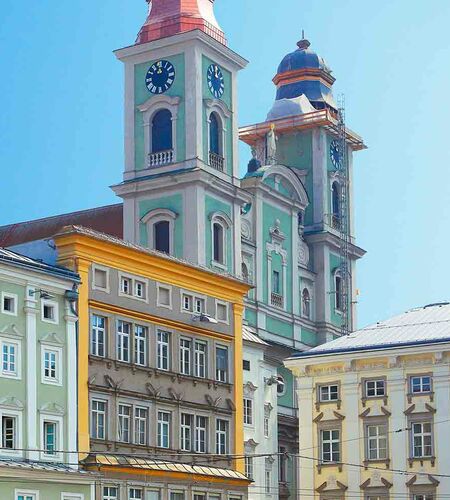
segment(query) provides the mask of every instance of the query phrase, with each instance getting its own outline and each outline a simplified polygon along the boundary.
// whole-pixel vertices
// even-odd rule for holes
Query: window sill
[[[412,393],[408,393],[407,395],[408,403],[410,404],[412,403],[412,399],[416,397],[429,397],[431,403],[432,402],[434,401],[434,392],[432,391],[429,392]]]
[[[426,463],[430,463],[432,467],[435,467],[436,457],[432,456],[430,457],[415,457],[411,458],[411,456],[408,460],[410,469],[416,463],[420,463],[421,467],[422,466]]]
[[[227,268],[226,263],[221,263],[214,260],[211,261],[211,266],[216,267],[224,271],[227,271]]]
[[[366,407],[367,402],[374,401],[378,401],[382,400],[385,407],[388,403],[388,396],[365,396],[361,398],[362,406],[365,407]]]
[[[320,475],[322,468],[337,468],[339,472],[342,472],[343,468],[343,464],[340,462],[322,462],[317,465],[318,472]]]
[[[321,406],[324,405],[336,404],[338,410],[341,410],[342,400],[338,399],[339,400],[323,401],[316,401],[315,406],[317,411],[319,411]]]
[[[60,387],[62,386],[62,382],[58,380],[55,380],[43,378],[41,381],[42,384],[45,385],[55,386]]]
[[[7,373],[8,372],[4,373],[4,372],[0,374],[0,377],[7,379],[14,380],[21,380],[21,376],[17,374]]]
[[[390,459],[365,459],[363,463],[365,468],[367,469],[374,464],[383,464],[387,467],[385,468],[388,469],[390,465]]]

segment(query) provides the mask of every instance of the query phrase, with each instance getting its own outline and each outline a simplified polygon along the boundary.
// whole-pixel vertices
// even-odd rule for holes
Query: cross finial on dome
[[[306,39],[305,38],[305,32],[303,28],[302,31],[302,38],[297,44],[300,50],[305,50],[311,45],[309,41]]]

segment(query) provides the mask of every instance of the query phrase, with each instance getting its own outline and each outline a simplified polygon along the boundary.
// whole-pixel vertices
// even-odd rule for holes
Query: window
[[[180,341],[180,373],[187,375],[191,375],[191,355],[192,341],[187,339],[182,338]]]
[[[130,488],[129,493],[129,500],[143,500],[144,496],[143,495],[143,490],[139,488]]]
[[[250,371],[251,367],[251,365],[250,360],[243,360],[243,370],[246,371]]]
[[[245,459],[245,474],[247,478],[252,479],[253,479],[254,474],[254,470],[253,457],[249,456],[246,456]]]
[[[281,446],[279,448],[279,481],[282,482],[286,482],[287,480],[287,462],[286,464],[287,456],[287,450],[285,447]]]
[[[228,323],[228,307],[226,303],[218,302],[216,304],[216,319],[220,322]]]
[[[15,500],[39,500],[39,492],[32,491],[26,490],[15,490]]]
[[[435,498],[434,494],[430,493],[425,493],[427,494],[414,494],[413,496],[413,500],[434,500]]]
[[[56,455],[57,451],[57,435],[58,425],[56,422],[48,421],[43,420],[43,431],[44,453],[46,455]]]
[[[47,322],[53,323],[57,323],[58,321],[58,304],[55,302],[51,302],[46,300],[42,300],[41,307],[43,308],[41,309],[42,315],[42,321]]]
[[[105,427],[106,423],[106,417],[107,403],[103,401],[92,400],[91,407],[91,437],[94,439],[99,439],[104,440],[106,437],[106,431]]]
[[[168,412],[162,411],[158,411],[158,447],[165,448],[170,448],[170,436],[171,414]]]
[[[132,280],[129,278],[125,277],[121,277],[120,280],[120,290],[121,294],[127,295],[131,295],[132,289]]]
[[[270,459],[269,458],[265,458],[265,493],[270,495],[271,491],[271,483],[272,467],[272,463]]]
[[[309,290],[305,287],[302,292],[302,316],[305,318],[310,319],[311,317],[311,309],[310,304],[311,302]]]
[[[158,284],[157,293],[157,305],[163,307],[170,308],[172,307],[171,292],[171,288],[166,287],[159,285]]]
[[[264,411],[263,429],[264,435],[265,438],[269,438],[270,432],[270,416],[271,410],[269,406],[270,405],[265,404]]]
[[[119,489],[117,487],[113,487],[105,486],[107,487],[103,487],[103,499],[101,500],[118,500],[119,497],[118,494]]]
[[[388,451],[387,424],[375,424],[373,425],[366,425],[367,454],[367,460],[386,460],[388,457]]]
[[[280,289],[281,291],[280,284],[280,272],[276,270],[273,270],[272,273],[272,292],[276,294],[280,295]]]
[[[105,269],[99,268],[95,266],[93,268],[93,289],[98,289],[106,291],[108,291],[108,271]]]
[[[210,152],[217,155],[221,155],[220,140],[220,124],[216,114],[211,112],[210,119],[210,132],[209,136],[210,142]]]
[[[335,293],[335,310],[338,311],[342,311],[343,309],[343,284],[341,275],[337,272],[334,277]]]
[[[142,366],[146,366],[147,362],[147,328],[139,325],[135,325],[134,346],[135,347],[134,352],[134,360],[135,364]]]
[[[410,376],[410,391],[412,394],[431,393],[432,387],[431,376],[427,375],[421,375],[417,376]]]
[[[1,312],[8,315],[12,315],[16,316],[17,314],[17,305],[18,299],[17,295],[13,294],[7,293],[2,292],[1,297]]]
[[[151,135],[152,139],[151,144],[152,144],[151,153],[173,150],[172,125],[172,115],[170,111],[166,109],[162,109],[156,113],[153,117],[151,125]]]
[[[18,433],[17,424],[17,417],[8,415],[2,415],[1,420],[1,430],[2,434],[1,437],[1,448],[8,450],[15,450],[17,447],[17,431]]]
[[[196,297],[194,299],[194,311],[199,314],[201,314],[205,312],[205,303],[204,299]]]
[[[199,341],[195,341],[194,358],[194,364],[195,376],[201,378],[206,378],[206,359],[207,347],[206,343]]]
[[[60,365],[62,356],[61,357],[62,352],[60,348],[54,348],[42,347],[42,383],[59,384],[61,383],[60,377],[61,369]]]
[[[183,294],[182,301],[182,307],[184,311],[187,311],[192,312],[193,310],[193,297],[186,294]]]
[[[153,226],[154,249],[156,250],[170,255],[170,222],[165,220],[156,222]]]
[[[339,184],[335,181],[332,185],[332,228],[339,229],[341,225],[341,221],[340,188]]]
[[[170,500],[185,500],[185,496],[184,492],[170,492],[170,497],[169,495]]]
[[[243,262],[241,265],[241,272],[243,281],[244,281],[247,283],[249,283],[249,272],[247,264]]]
[[[384,379],[376,379],[372,380],[365,380],[365,396],[368,398],[384,397],[386,394],[386,383]]]
[[[119,320],[117,324],[117,360],[124,362],[130,362],[130,334],[131,326],[129,323]]]
[[[221,419],[216,419],[216,454],[220,454],[222,455],[228,453],[228,442],[229,426],[229,422]]]
[[[282,396],[286,394],[286,383],[284,379],[281,375],[278,375],[277,378],[277,396],[281,397]]]
[[[158,331],[157,336],[157,365],[158,369],[164,370],[168,371],[170,366],[170,351],[169,347],[170,333],[163,331]]]
[[[93,314],[91,321],[91,354],[94,356],[105,357],[105,341],[106,323],[106,319],[107,318]]]
[[[340,461],[340,429],[334,429],[330,430],[320,430],[321,456],[322,462],[327,463],[336,463]]]
[[[118,407],[118,441],[126,443],[130,443],[130,429],[131,411],[131,407],[127,405],[119,404]]]
[[[146,299],[146,283],[143,282],[135,279],[134,284],[134,294],[136,298]]]
[[[422,422],[413,422],[410,426],[412,438],[412,458],[419,458],[432,457],[433,453],[433,447],[432,424],[430,421],[426,421]]]
[[[321,402],[338,401],[339,399],[339,386],[336,384],[332,384],[334,385],[329,385],[319,386],[319,401]]]
[[[147,409],[138,407],[134,408],[134,442],[139,445],[147,445]]]
[[[19,378],[20,361],[19,358],[19,348],[20,344],[17,342],[2,340],[0,340],[2,359],[2,375],[6,377],[15,378]]]
[[[181,441],[180,446],[182,451],[191,451],[192,443],[192,434],[193,416],[191,415],[182,413],[181,416],[180,440]]]
[[[216,347],[216,380],[220,382],[224,382],[224,383],[228,382],[228,349],[225,347]]]
[[[225,264],[225,243],[224,238],[225,234],[224,227],[218,222],[213,222],[213,261],[220,264]]]
[[[253,423],[253,402],[252,400],[248,398],[244,398],[243,402],[244,416],[244,424],[248,425],[252,425]]]
[[[196,416],[195,423],[195,451],[198,453],[206,453],[207,451],[208,420],[207,417],[201,416]]]

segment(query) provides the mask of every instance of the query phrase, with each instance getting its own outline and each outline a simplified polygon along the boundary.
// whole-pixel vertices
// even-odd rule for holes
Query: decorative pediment
[[[168,391],[169,395],[176,401],[181,402],[179,401],[183,401],[184,397],[184,393],[180,392],[181,393],[178,393],[171,388],[169,388]]]
[[[420,476],[416,475],[414,475],[406,482],[406,486],[410,487],[415,486],[430,486],[437,487],[440,483],[440,481],[433,476],[434,475],[428,474],[429,475],[420,474]]]
[[[369,478],[360,485],[360,488],[363,490],[370,488],[383,488],[389,489],[393,487],[393,483],[392,483],[380,475],[378,471],[373,474],[371,478]]]
[[[327,480],[319,486],[316,490],[318,493],[327,492],[343,492],[345,491],[349,488],[341,482],[337,480],[335,476],[329,476]]]
[[[50,414],[55,415],[64,416],[65,412],[64,408],[56,403],[48,403],[44,405],[39,409],[40,413]]]
[[[223,398],[221,397],[214,398],[208,394],[205,394],[205,398],[209,406],[214,407],[212,408],[217,408],[220,404]]]
[[[204,102],[206,106],[209,110],[219,112],[222,118],[230,118],[231,116],[231,112],[228,107],[223,100],[217,99],[204,99]]]
[[[270,234],[272,238],[272,243],[278,243],[280,246],[285,239],[286,239],[286,235],[281,231],[280,227],[281,223],[279,219],[276,219],[273,226],[269,229]]]
[[[5,336],[5,335],[11,337],[17,338],[18,337],[20,338],[24,336],[22,332],[17,328],[15,324],[9,324],[11,325],[6,325],[0,329],[0,335]]]
[[[20,400],[13,396],[8,396],[0,399],[0,407],[5,408],[20,410],[24,410],[24,405]]]
[[[146,384],[146,388],[149,395],[155,398],[159,398],[161,394],[161,388],[156,388],[149,382],[147,383]]]
[[[64,345],[64,341],[60,339],[60,337],[54,332],[52,333],[47,333],[39,342],[43,343],[56,345],[60,346]]]
[[[104,379],[106,384],[111,388],[115,390],[121,389],[120,388],[121,386],[124,381],[124,379],[123,379],[119,381],[114,380],[110,375],[104,375]]]
[[[254,440],[251,438],[244,442],[244,446],[250,448],[254,450],[258,445],[260,443],[258,443]]]
[[[258,387],[255,385],[250,381],[248,381],[248,382],[244,384],[244,394],[252,394],[255,392]]]
[[[273,405],[269,402],[265,402],[267,403],[264,403],[264,410],[269,413],[274,409]]]

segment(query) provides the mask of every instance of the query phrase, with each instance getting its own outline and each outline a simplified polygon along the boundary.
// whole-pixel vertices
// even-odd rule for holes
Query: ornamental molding
[[[248,381],[248,382],[244,384],[244,393],[248,395],[252,395],[256,390],[258,387],[255,385],[250,381]]]
[[[45,344],[50,344],[60,346],[64,345],[64,341],[60,339],[60,337],[54,332],[46,334],[41,340],[40,338],[39,342]]]
[[[214,408],[218,408],[223,398],[221,397],[214,398],[208,394],[205,394],[205,399],[210,407]]]
[[[56,415],[61,416],[65,415],[65,411],[63,407],[56,403],[48,403],[40,407],[39,411],[40,413]]]
[[[319,493],[325,492],[340,491],[342,492],[347,490],[349,488],[341,482],[337,480],[335,476],[331,475],[330,475],[325,482],[320,485],[316,490]]]
[[[309,264],[310,258],[310,252],[309,247],[302,237],[299,241],[298,254],[298,265],[302,267],[307,268]]]
[[[244,239],[248,240],[252,240],[252,229],[251,224],[248,220],[242,219],[241,222],[241,235]]]
[[[229,119],[232,115],[231,111],[230,110],[223,100],[217,99],[204,99],[204,102],[209,112],[213,112],[214,111],[218,112],[222,119]]]
[[[0,330],[0,335],[2,336],[6,336],[14,338],[20,338],[24,336],[22,332],[18,330],[18,329],[15,324],[9,324],[11,325],[6,325],[2,328]]]
[[[149,98],[146,102],[136,107],[140,112],[144,113],[144,120],[150,117],[148,115],[161,109],[168,107],[172,113],[172,120],[176,119],[177,117],[178,106],[181,101],[181,97],[173,97],[166,95],[160,95]]]
[[[149,222],[152,219],[157,217],[171,219],[171,220],[175,220],[178,216],[179,214],[169,209],[164,209],[158,208],[160,209],[155,209],[148,212],[141,218],[141,222],[145,224]]]
[[[244,442],[244,446],[250,448],[254,450],[258,445],[260,443],[256,442],[253,438],[251,438]]]
[[[25,405],[17,398],[13,396],[8,396],[0,399],[0,407],[9,409],[22,410],[24,409]]]

